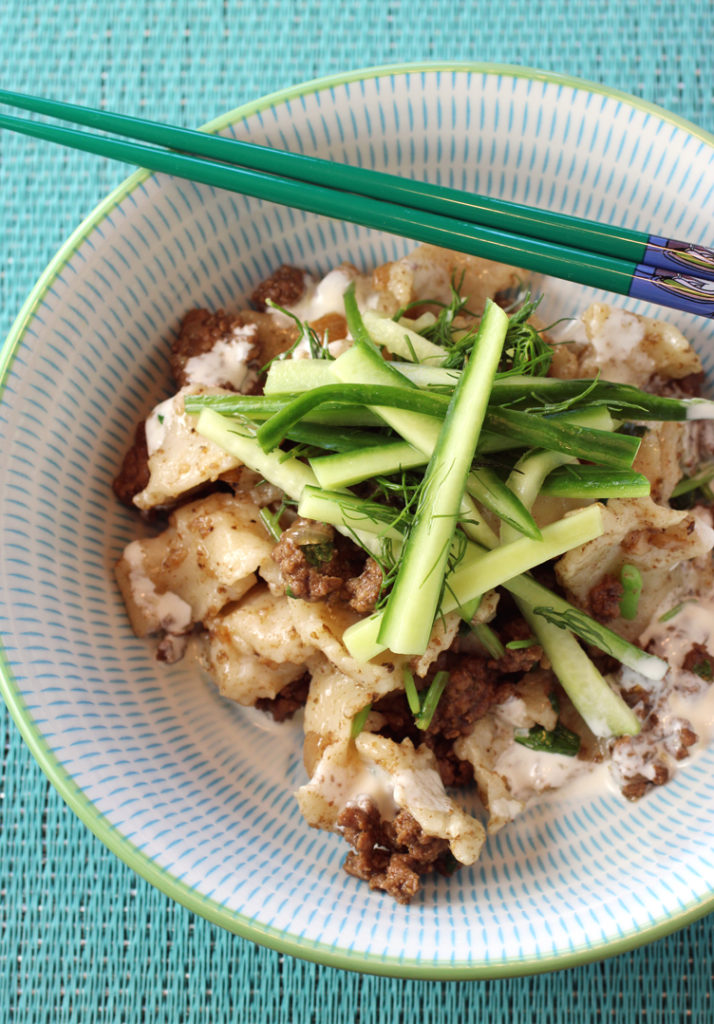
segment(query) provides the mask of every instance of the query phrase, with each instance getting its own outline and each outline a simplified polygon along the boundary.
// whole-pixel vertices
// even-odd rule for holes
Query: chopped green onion
[[[434,677],[421,704],[421,708],[420,712],[415,719],[415,723],[420,730],[425,731],[429,728],[437,707],[438,703],[449,680],[449,673],[445,671],[438,671]]]
[[[632,620],[636,618],[643,584],[642,576],[638,568],[629,564],[623,564],[620,574],[620,581],[624,589],[620,604],[620,614],[623,619]]]
[[[279,541],[282,534],[282,530],[279,525],[279,521],[285,506],[281,506],[276,512],[271,512],[266,506],[259,511],[259,516],[268,533],[274,540]]]
[[[270,451],[282,441],[292,426],[320,406],[334,403],[356,406],[388,407],[407,410],[434,417],[443,417],[449,408],[449,397],[437,393],[400,387],[340,383],[316,388],[295,397],[291,396],[280,410],[274,413],[259,429],[256,436],[264,451]],[[279,396],[273,395],[271,401],[279,400]]]
[[[470,623],[469,627],[471,631],[486,651],[493,659],[500,659],[505,654],[505,649],[498,636],[492,628],[486,623]]]
[[[485,429],[510,437],[515,446],[522,444],[561,452],[585,460],[619,468],[631,468],[641,443],[638,438],[595,429],[590,429],[563,421],[505,408],[490,408],[485,419]]]
[[[353,716],[350,735],[352,739],[355,739],[362,731],[371,710],[371,704],[368,704]]]
[[[662,396],[643,391],[631,385],[602,380],[582,379],[568,380],[555,378],[505,375],[495,380],[491,396],[491,404],[508,404],[519,403],[537,411],[545,411],[546,405],[566,401],[577,405],[579,399],[590,406],[596,404],[606,407],[616,417],[636,420],[677,421],[714,417],[714,403],[706,399],[680,399]]]
[[[190,414],[198,414],[205,409],[210,409],[227,417],[234,417],[243,421],[247,430],[257,431],[257,424],[282,411],[295,396],[276,395],[198,394],[184,396],[184,410]],[[383,427],[383,420],[362,405],[349,405],[333,402],[328,402],[307,413],[304,420],[290,427],[285,436],[292,436],[296,429],[308,424],[333,426],[340,432],[346,427]]]
[[[686,604],[691,602],[686,601],[682,601],[661,615],[658,620],[661,623],[665,623],[673,618],[681,612]]]
[[[303,554],[308,565],[318,568],[328,563],[332,559],[334,552],[334,545],[328,541],[317,543],[309,543],[298,545]]]
[[[415,683],[413,675],[409,668],[405,666],[403,670],[404,686],[407,702],[410,710],[415,717],[421,713],[421,699]]]
[[[537,644],[537,639],[532,636],[526,639],[509,641],[505,645],[506,649],[511,650],[518,650],[527,649]]]
[[[708,464],[699,469],[698,472],[689,477],[683,477],[674,488],[671,496],[676,498],[695,490],[702,488],[714,481],[714,464]]]
[[[711,681],[714,676],[714,670],[712,666],[712,662],[710,658],[704,655],[701,660],[689,666],[689,670],[704,680]]]

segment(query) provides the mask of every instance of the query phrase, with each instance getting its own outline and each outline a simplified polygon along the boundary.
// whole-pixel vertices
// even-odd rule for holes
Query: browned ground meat
[[[639,774],[629,777],[621,788],[624,796],[628,799],[632,801],[638,800],[653,787],[663,785],[668,782],[670,776],[669,769],[663,764],[659,763],[654,766],[653,776],[651,779]]]
[[[532,643],[527,647],[512,649],[506,648],[505,652],[497,661],[498,672],[502,675],[523,675],[542,662],[544,657],[542,647],[536,643]]]
[[[309,691],[310,679],[309,673],[305,673],[302,677],[286,685],[273,699],[267,698],[261,698],[257,700],[255,705],[259,710],[271,714],[275,721],[282,722],[292,717],[296,711],[305,705]]]
[[[440,777],[445,787],[460,788],[468,786],[472,783],[474,778],[472,762],[462,760],[456,754],[453,746],[454,740],[438,735],[422,737],[430,748],[435,756]]]
[[[144,422],[137,425],[132,445],[125,454],[118,474],[113,482],[113,490],[119,501],[128,506],[134,508],[133,501],[134,496],[144,489],[149,481],[148,454]]]
[[[679,731],[679,745],[674,754],[676,760],[682,760],[689,756],[690,748],[697,742],[698,738],[697,734],[690,728],[686,726]]]
[[[467,786],[474,778],[471,764],[457,757],[452,746],[460,736],[468,734],[475,722],[486,714],[493,705],[507,699],[514,691],[510,680],[502,678],[496,661],[486,657],[448,652],[440,656],[433,670],[445,669],[449,671],[450,677],[428,729],[422,732],[416,725],[403,691],[393,691],[375,703],[372,708],[384,718],[380,733],[398,742],[407,737],[416,745],[424,743],[434,752],[442,782],[447,786]]]
[[[347,873],[368,882],[371,888],[385,891],[401,903],[406,905],[420,888],[422,876],[432,870],[442,868],[448,854],[448,843],[444,839],[426,836],[412,815],[402,809],[392,821],[383,821],[376,806],[369,800],[363,803],[345,806],[336,824],[354,850],[347,855],[344,866]]]
[[[601,581],[592,587],[588,595],[588,605],[590,613],[600,622],[606,622],[618,616],[620,612],[620,604],[624,591],[622,583],[614,576],[608,574],[603,577]]]
[[[714,679],[714,657],[705,646],[699,643],[695,643],[687,653],[684,659],[682,667],[686,670],[695,674],[706,680],[710,680]]]
[[[427,733],[433,735],[439,734],[452,740],[469,733],[474,723],[486,714],[490,707],[497,702],[498,679],[495,672],[489,668],[489,663],[485,658],[462,656],[450,671],[448,683],[438,704]]]
[[[691,373],[682,378],[662,380],[658,377],[654,377],[650,380],[648,389],[658,394],[676,397],[699,397],[702,393],[706,378],[706,374],[702,371],[697,373]]]
[[[347,538],[343,537],[324,524],[316,524],[299,517],[282,535],[272,554],[273,560],[278,564],[285,587],[290,596],[308,601],[337,599],[342,600],[358,612],[372,611],[378,596],[382,578],[379,566]],[[325,540],[319,544],[309,542],[309,529],[317,525]]]
[[[349,598],[347,603],[357,612],[363,614],[371,613],[374,609],[378,600],[383,579],[382,569],[372,557],[368,557],[363,570],[358,576],[347,580],[344,586],[344,591]]]
[[[661,721],[655,710],[646,717],[641,733],[634,737],[623,736],[613,744],[613,756],[619,763],[623,775],[621,788],[624,796],[631,800],[637,800],[653,787],[666,784],[671,776],[669,756],[681,761],[688,756],[692,745],[697,742],[698,737],[687,720],[674,718]],[[627,772],[631,757],[634,770]],[[642,765],[646,770],[637,771]]]
[[[298,302],[305,292],[305,271],[289,265],[281,265],[267,278],[256,287],[251,296],[251,301],[255,308],[261,311],[266,311],[268,299],[279,306],[289,306]]]
[[[343,564],[333,530],[324,530],[325,539],[322,544],[308,543],[304,531],[311,526],[309,521],[299,517],[282,535],[272,554],[273,559],[279,567],[286,590],[291,597],[309,601],[323,600],[340,592],[346,579],[356,574]],[[325,557],[321,558],[321,551]]]

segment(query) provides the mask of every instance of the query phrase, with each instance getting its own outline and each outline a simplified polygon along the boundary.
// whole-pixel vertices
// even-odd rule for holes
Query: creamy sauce
[[[307,275],[305,279],[305,292],[297,303],[283,308],[304,323],[312,323],[330,314],[344,315],[344,293],[355,278],[351,269],[340,267],[331,271],[317,283]],[[352,345],[352,339],[348,332],[346,337],[333,342],[328,342],[327,348],[330,354],[336,358]],[[309,343],[305,339],[293,350],[291,359],[304,359],[311,358]],[[378,303],[376,293],[370,292],[357,301],[361,310],[372,308]],[[287,323],[287,319],[279,310],[269,307],[267,311]]]
[[[125,550],[124,557],[129,566],[129,581],[135,603],[147,617],[155,621],[158,627],[168,633],[182,633],[190,627],[192,619],[192,610],[190,605],[173,592],[158,593],[153,582],[145,571],[141,544],[138,540],[130,543]]]
[[[207,352],[191,357],[185,364],[184,370],[188,385],[220,386],[240,390],[250,373],[247,362],[251,354],[257,331],[255,323],[235,328],[229,336],[220,340]]]
[[[393,778],[394,788],[394,797],[398,806],[407,807],[417,805],[421,808],[448,814],[452,808],[451,802],[446,794],[438,772],[433,769],[410,769],[396,772]]]
[[[166,436],[170,429],[173,421],[184,416],[183,404],[175,396],[160,403],[151,411],[145,423],[145,432],[148,455],[150,456],[163,447]]]
[[[560,789],[568,782],[588,773],[591,769],[591,763],[569,756],[548,752],[532,750],[515,741],[499,756],[493,768],[506,779],[512,795],[516,800],[523,801],[534,795],[548,789]]]
[[[353,279],[354,275],[344,268],[337,268],[329,273],[317,283],[309,277],[305,276],[305,289],[301,298],[294,305],[283,307],[302,321],[310,323],[328,314],[344,314],[344,293]],[[277,317],[282,315],[279,311],[269,307],[268,311]]]
[[[699,596],[685,596],[678,600],[673,600],[673,606],[681,605],[681,611],[663,623],[656,618],[639,640],[643,647],[652,644],[651,650],[669,663],[671,671],[675,673],[680,670],[687,654],[694,644],[701,644],[714,655],[714,595],[705,597]]]
[[[311,784],[316,783],[322,795],[337,807],[341,807],[355,803],[361,806],[369,801],[375,804],[383,820],[392,820],[399,809],[395,796],[393,779],[385,770],[372,762],[362,762],[359,772],[355,773],[348,769],[344,772],[336,772],[333,768],[323,776],[314,775]]]

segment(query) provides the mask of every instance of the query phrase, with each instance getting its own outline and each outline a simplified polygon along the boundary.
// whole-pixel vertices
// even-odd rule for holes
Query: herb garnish
[[[533,750],[571,756],[576,756],[580,747],[580,737],[576,734],[558,722],[553,730],[547,730],[541,726],[533,726],[527,733],[519,735],[517,732],[514,737],[515,741]]]

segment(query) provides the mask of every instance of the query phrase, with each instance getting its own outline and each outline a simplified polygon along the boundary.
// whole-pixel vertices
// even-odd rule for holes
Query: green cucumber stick
[[[509,544],[485,552],[474,545],[469,546],[463,559],[447,578],[440,609],[443,615],[460,608],[500,584],[510,590],[513,582],[530,579],[521,575],[534,567],[602,534],[602,518],[599,506],[593,505],[577,511],[543,528],[541,542],[522,537]],[[384,613],[380,610],[348,627],[343,636],[343,641],[349,652],[359,661],[368,661],[387,647],[378,640]],[[546,588],[539,588],[538,593],[550,594]]]
[[[637,734],[640,729],[639,721],[620,695],[611,688],[570,630],[560,628],[534,612],[533,605],[514,594],[517,606],[548,657],[553,671],[576,708],[595,736],[602,737]],[[537,450],[518,461],[507,482],[520,496],[527,508],[531,508],[547,475],[553,470],[577,460],[563,453]],[[509,540],[510,527],[504,526],[502,539]]]
[[[354,287],[346,291],[344,299],[347,322],[355,344],[330,365],[336,378],[346,383],[367,383],[417,389],[415,385],[383,358],[371,340],[360,315],[354,294]],[[390,407],[378,407],[371,410],[378,413],[385,423],[403,437],[405,441],[431,458],[442,426],[442,421],[422,413]],[[460,510],[462,529],[470,539],[489,547],[497,542],[497,538],[480,513],[470,495],[464,494]]]
[[[520,499],[526,509],[530,510],[541,489],[544,480],[553,469],[568,463],[575,463],[578,459],[564,453],[545,450],[540,450],[526,453],[515,465],[506,482],[506,486]],[[509,524],[504,523],[500,531],[501,542],[506,543],[516,538],[516,532]]]
[[[407,538],[399,569],[386,606],[378,640],[395,653],[420,654],[426,650],[439,605],[451,547],[468,475],[487,408],[491,387],[500,360],[509,319],[500,307],[488,301],[468,364],[454,392],[432,456],[426,470],[413,523]]]
[[[612,689],[582,648],[572,633],[548,622],[524,601],[516,599],[520,610],[547,655],[553,670],[573,704],[594,735],[602,738],[625,735],[635,735],[640,731],[641,723],[619,694]]]

